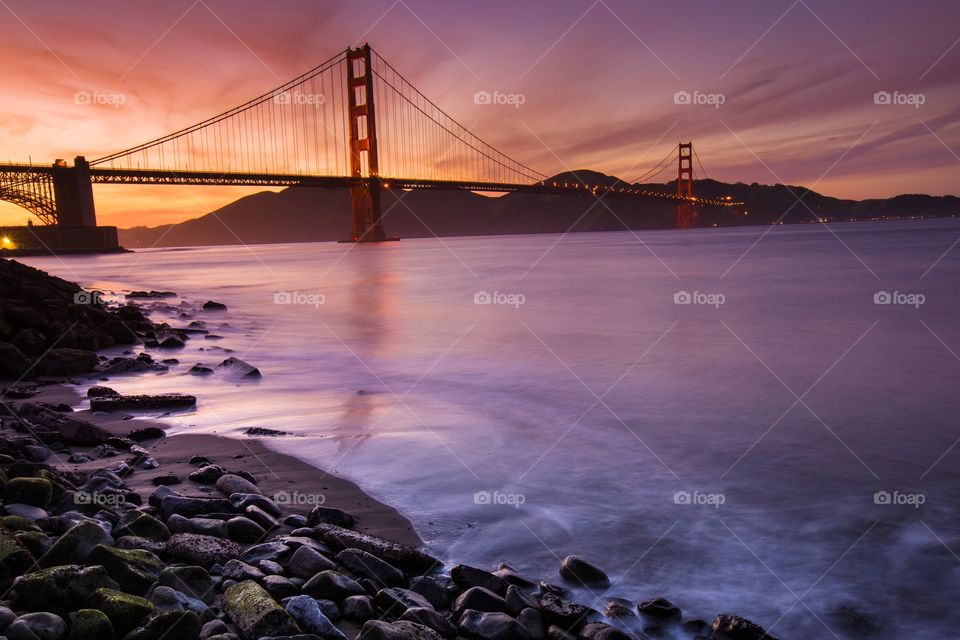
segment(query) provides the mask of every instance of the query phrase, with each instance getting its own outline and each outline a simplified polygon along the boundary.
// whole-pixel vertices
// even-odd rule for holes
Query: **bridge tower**
[[[693,198],[693,167],[692,162],[693,146],[692,142],[678,144],[678,166],[677,195],[682,198]],[[677,228],[689,228],[693,226],[695,214],[694,205],[688,202],[677,204]]]
[[[376,131],[376,118],[370,45],[366,44],[361,47],[347,50],[347,87],[349,123],[351,175],[360,182],[351,188],[353,223],[351,242],[373,242],[386,240],[381,221],[381,181],[379,177],[378,149]]]
[[[56,205],[56,219],[58,225],[66,227],[97,227],[89,162],[82,156],[77,156],[74,161],[74,166],[69,168],[63,160],[57,160],[52,167],[52,179]]]

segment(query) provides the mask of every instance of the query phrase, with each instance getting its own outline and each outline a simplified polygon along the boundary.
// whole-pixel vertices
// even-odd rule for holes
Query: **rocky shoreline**
[[[102,384],[88,388],[92,411],[71,411],[78,399],[56,384],[58,378],[104,379],[117,374],[153,371],[165,364],[144,351],[108,359],[96,351],[120,345],[173,346],[190,338],[190,331],[151,322],[134,300],[162,298],[169,292],[130,292],[127,303],[110,307],[73,284],[9,260],[0,260],[0,378],[8,378],[0,410],[0,636],[13,640],[257,640],[261,638],[396,640],[478,639],[488,640],[676,638],[772,640],[760,627],[740,617],[723,614],[711,622],[685,619],[679,608],[661,597],[637,602],[607,595],[610,580],[602,570],[577,555],[564,558],[551,582],[521,576],[506,563],[492,570],[457,564],[449,567],[426,551],[403,516],[369,498],[354,485],[269,450],[259,442],[189,435],[167,437],[162,425],[135,421],[135,427],[110,411],[190,406],[198,400],[188,395],[125,396]],[[219,364],[238,377],[261,375],[257,369],[231,356]],[[590,593],[589,604],[577,603],[574,593]],[[292,495],[322,497],[312,501],[291,499]]]

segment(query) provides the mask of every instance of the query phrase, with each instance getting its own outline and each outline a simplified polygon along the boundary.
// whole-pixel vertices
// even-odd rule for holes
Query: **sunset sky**
[[[960,194],[960,2],[944,1],[787,0],[685,1],[564,0],[467,2],[447,0],[321,1],[171,0],[160,2],[0,0],[0,61],[4,88],[0,95],[0,159],[48,164],[56,158],[98,157],[188,126],[271,89],[349,46],[366,41],[449,114],[505,153],[549,175],[571,168],[589,168],[630,179],[658,162],[679,140],[693,140],[711,177],[727,181],[803,184],[830,195],[854,198],[883,197],[904,193]],[[99,222],[123,227],[163,224],[201,215],[251,191],[247,188],[95,187]],[[479,90],[523,95],[523,105],[476,105],[472,96]],[[722,94],[722,105],[676,105],[674,93]],[[0,204],[0,223],[23,223],[30,214],[12,205]],[[76,93],[122,96],[122,104],[77,104]],[[874,104],[877,91],[896,92],[910,104]]]

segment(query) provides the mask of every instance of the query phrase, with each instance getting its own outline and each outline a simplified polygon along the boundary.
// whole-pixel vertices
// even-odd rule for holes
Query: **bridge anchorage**
[[[381,203],[384,190],[406,191],[415,189],[537,193],[636,199],[676,205],[676,227],[694,226],[698,210],[704,207],[737,207],[729,198],[695,198],[694,160],[706,177],[692,142],[681,143],[656,167],[631,183],[596,185],[548,177],[498,150],[461,125],[415,87],[367,44],[342,51],[318,66],[253,99],[189,127],[89,162],[79,155],[71,167],[59,160],[54,166],[0,165],[0,198],[22,205],[44,224],[28,228],[76,243],[116,248],[116,228],[96,226],[92,184],[236,185],[244,186],[337,188],[349,191],[352,213],[352,227],[348,242],[380,242],[393,239],[385,233]],[[672,165],[677,158],[677,192],[651,180]]]

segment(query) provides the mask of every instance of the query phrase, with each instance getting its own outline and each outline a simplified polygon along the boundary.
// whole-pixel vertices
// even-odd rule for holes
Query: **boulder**
[[[192,395],[174,393],[154,395],[133,395],[113,397],[90,398],[90,410],[107,412],[118,411],[149,411],[191,408],[196,406],[196,397]]]
[[[570,555],[563,559],[559,572],[564,579],[579,585],[603,587],[609,586],[609,578],[603,571],[591,563],[579,556],[574,555]]]
[[[199,566],[177,566],[164,568],[158,576],[158,584],[169,587],[209,604],[213,604],[215,597],[215,582],[204,567]]]
[[[407,610],[413,608],[423,608],[432,609],[432,605],[422,596],[410,590],[394,587],[379,590],[374,598],[374,604],[385,618],[398,618]]]
[[[308,580],[318,573],[328,570],[337,570],[336,564],[314,549],[307,546],[301,546],[291,557],[287,563],[288,571],[292,576]]]
[[[53,495],[53,485],[48,479],[37,477],[20,477],[9,480],[4,496],[4,503],[21,503],[43,508],[48,508]]]
[[[219,363],[218,368],[226,372],[228,376],[239,378],[260,378],[262,375],[260,370],[238,358],[232,356]]]
[[[726,614],[721,614],[716,617],[710,628],[713,635],[718,636],[727,640],[777,640],[771,636],[767,635],[763,628],[748,620],[738,616]]]
[[[293,619],[269,594],[264,588],[250,580],[233,584],[224,591],[222,600],[224,611],[237,626],[244,638],[248,640],[257,640],[266,636],[280,636],[297,634],[301,631]]]
[[[0,341],[0,378],[7,378],[15,380],[21,379],[31,372],[31,360],[18,348],[14,345],[7,342]]]
[[[320,524],[331,524],[340,527],[351,529],[355,523],[354,518],[350,514],[343,510],[338,508],[319,505],[314,507],[308,517],[308,525],[313,526]]]
[[[22,602],[35,603],[34,605],[47,608],[58,613],[63,613],[80,608],[95,590],[102,588],[115,589],[119,586],[109,575],[104,567],[100,566],[83,567],[78,565],[62,565],[28,573],[18,578],[13,586]]]
[[[93,351],[69,348],[55,348],[49,350],[38,359],[34,365],[33,373],[38,376],[67,377],[94,371],[99,362],[97,354]]]
[[[101,640],[114,638],[114,632],[112,624],[106,614],[96,609],[80,609],[74,619],[68,640]]]
[[[480,640],[531,640],[528,630],[519,622],[505,613],[483,612],[468,609],[461,615],[458,627],[459,633],[466,638]]]
[[[67,625],[61,617],[53,613],[45,612],[39,612],[26,614],[20,616],[4,630],[4,635],[11,640],[61,640],[65,638],[67,631]]]
[[[472,610],[484,612],[491,612],[508,613],[510,608],[506,600],[497,594],[483,587],[471,587],[465,591],[456,599],[451,608],[455,616],[459,618],[465,610]]]
[[[409,588],[423,596],[431,603],[436,610],[446,609],[450,602],[450,595],[446,587],[442,584],[433,576],[416,576],[410,580]]]
[[[587,616],[594,612],[588,607],[575,603],[553,593],[548,592],[541,595],[539,608],[546,625],[555,625],[565,630],[578,631],[586,622]]]
[[[641,614],[654,618],[663,619],[680,619],[682,614],[679,608],[668,600],[662,597],[639,603],[636,607]]]
[[[401,621],[390,623],[378,620],[369,620],[363,626],[356,640],[443,640],[441,636],[431,629],[417,623],[408,621]]]
[[[302,589],[303,593],[319,599],[330,599],[338,602],[348,597],[356,595],[365,595],[366,591],[363,587],[351,578],[332,570],[325,570],[316,574],[303,585]]]
[[[113,626],[117,636],[121,637],[128,632],[142,623],[154,610],[154,605],[147,599],[129,594],[116,590],[104,588],[99,588],[92,594],[91,605],[106,614]]]
[[[86,564],[92,549],[98,545],[113,545],[115,540],[106,532],[102,526],[91,520],[81,520],[60,537],[47,553],[36,562],[42,568],[73,564]]]
[[[443,565],[441,561],[417,549],[395,543],[379,538],[333,525],[327,524],[318,524],[314,529],[321,540],[338,549],[349,548],[360,549],[382,559],[403,570],[413,573],[425,573]]]
[[[228,473],[220,476],[215,483],[216,488],[223,494],[228,497],[233,494],[239,493],[250,494],[255,494],[260,493],[260,489],[256,485],[244,478],[238,475]]]
[[[432,609],[424,608],[412,608],[407,610],[401,615],[400,620],[418,623],[435,631],[444,638],[449,639],[454,639],[457,635],[457,627],[446,617],[442,614]]]
[[[369,596],[363,595],[354,595],[344,599],[341,604],[342,614],[345,619],[355,622],[365,622],[376,617],[373,601]]]
[[[307,633],[313,633],[326,639],[341,640],[346,640],[346,636],[334,625],[322,611],[316,599],[302,594],[289,599],[286,604],[286,610],[296,622],[300,629]]]
[[[228,537],[231,539],[241,543],[255,543],[261,540],[265,537],[266,533],[265,529],[251,519],[244,516],[238,516],[228,520],[226,524]]]
[[[89,562],[105,567],[111,576],[119,585],[121,589],[129,593],[144,594],[157,579],[164,566],[163,562],[155,555],[149,551],[138,549],[125,550],[103,545],[98,545],[89,553]]]
[[[187,611],[167,611],[151,616],[144,626],[143,631],[132,637],[127,635],[127,640],[197,640],[201,629],[201,619],[195,611],[185,610]]]
[[[403,572],[384,561],[360,549],[345,549],[336,556],[338,561],[357,575],[368,578],[380,587],[389,587],[402,586],[406,584],[406,577]]]
[[[165,548],[167,555],[186,563],[208,567],[214,564],[224,564],[230,560],[238,557],[243,553],[243,549],[237,543],[223,539],[199,534],[179,533],[171,536],[167,542]]]
[[[15,577],[30,569],[35,562],[34,557],[25,545],[6,526],[0,525],[0,579],[6,579]]]
[[[164,541],[170,537],[170,531],[162,521],[145,512],[137,510],[131,510],[123,514],[114,529],[115,536],[136,536],[146,538],[153,541]]]
[[[504,580],[487,571],[466,565],[458,564],[451,569],[451,577],[456,585],[461,589],[465,590],[474,587],[482,587],[500,595],[505,595],[508,585]]]
[[[227,310],[227,306],[225,304],[217,302],[211,300],[207,300],[202,306],[203,311],[223,311]]]

